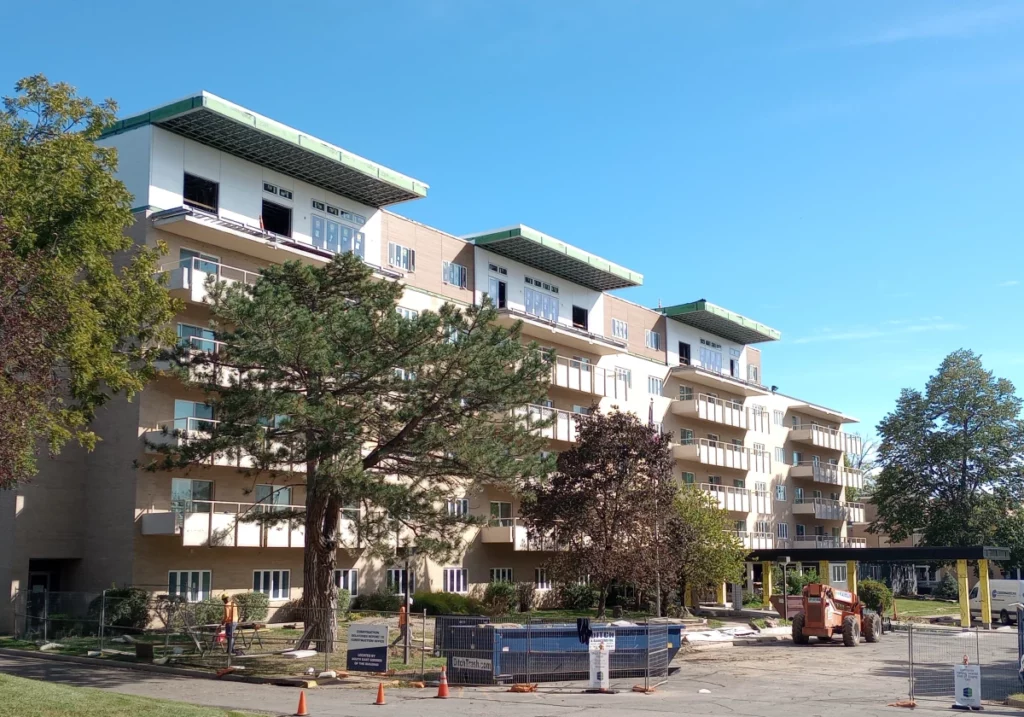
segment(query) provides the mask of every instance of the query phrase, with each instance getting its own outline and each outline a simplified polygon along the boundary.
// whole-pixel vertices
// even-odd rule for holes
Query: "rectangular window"
[[[755,492],[762,493],[767,493],[767,483],[758,480],[755,484]]]
[[[775,487],[775,501],[786,501],[786,486],[778,484]]]
[[[589,313],[587,309],[574,305],[572,308],[572,318],[573,326],[587,331],[589,327]]]
[[[692,429],[684,428],[680,428],[680,443],[683,445],[689,445],[693,444],[694,440],[694,433]]]
[[[410,309],[403,307],[397,307],[397,313],[404,318],[408,320],[415,320],[418,316],[418,311]]]
[[[508,273],[507,268],[489,262],[488,266],[488,270],[503,276],[507,276]]]
[[[785,452],[784,448],[780,447],[775,447],[775,460],[781,464],[785,462]]]
[[[183,347],[190,350],[211,354],[216,353],[219,345],[215,338],[214,332],[210,329],[192,325],[179,323],[177,327],[178,344]]]
[[[795,538],[801,538],[806,536],[806,526],[803,524],[797,524],[795,527]]]
[[[210,596],[211,584],[211,570],[173,570],[168,573],[168,592],[169,596],[184,598],[188,602],[199,602]]]
[[[514,524],[514,520],[512,516],[512,502],[490,501],[490,517],[489,526],[510,527]]]
[[[219,187],[218,183],[185,172],[183,184],[183,201],[185,205],[214,213],[218,213],[219,201]]]
[[[764,534],[770,532],[770,522],[765,520],[758,520],[755,525],[755,532]]]
[[[547,570],[543,568],[535,568],[535,588],[538,590],[549,590],[552,586],[552,582]]]
[[[695,474],[692,472],[683,472],[682,476],[684,484],[691,485],[695,483]]]
[[[831,581],[834,583],[845,583],[848,577],[847,566],[841,563],[839,564],[833,564],[830,566],[831,574]]]
[[[179,514],[179,522],[185,513],[208,513],[212,511],[213,491],[213,481],[182,478],[172,478],[171,497],[172,512]]]
[[[759,383],[759,369],[757,365],[748,365],[748,381],[755,383]]]
[[[661,396],[663,388],[663,382],[661,378],[650,376],[648,378],[648,392],[653,395]]]
[[[501,309],[507,308],[507,282],[502,280],[495,276],[488,276],[488,295],[496,308]]]
[[[263,199],[262,205],[261,222],[261,228],[268,232],[286,237],[291,237],[292,209]]]
[[[678,361],[680,365],[691,365],[691,348],[689,343],[683,342],[678,342],[678,352],[679,356]]]
[[[415,250],[410,249],[401,245],[389,241],[389,264],[407,271],[411,272],[415,271]]]
[[[405,570],[401,568],[392,568],[387,570],[386,574],[387,588],[391,593],[405,595],[407,586],[410,596],[415,590],[415,573],[408,574],[408,586],[407,583],[407,575]]]
[[[285,600],[290,598],[290,570],[258,570],[253,572],[253,591],[265,594],[272,600]]]
[[[293,195],[292,191],[280,187],[278,193],[281,198],[290,200],[293,199]]]
[[[692,387],[680,385],[679,390],[679,400],[683,401],[687,401],[692,400],[694,396]]]
[[[745,479],[739,479],[733,478],[733,487],[744,489],[745,487]]]
[[[447,514],[451,517],[465,517],[469,515],[468,503],[468,499],[462,498],[447,501]]]
[[[468,591],[467,570],[463,568],[454,567],[443,569],[443,591],[449,593],[465,593]]]
[[[778,523],[776,527],[777,529],[777,537],[780,539],[788,539],[789,536],[788,523]]]
[[[325,220],[323,217],[313,214],[311,217],[311,240],[314,247],[321,249],[326,249]]]
[[[720,350],[716,351],[703,345],[700,348],[700,358],[701,366],[717,373],[723,373],[723,355]],[[705,341],[702,338],[702,343]]]
[[[526,287],[524,290],[524,307],[526,312],[531,315],[536,316],[554,322],[558,321],[559,311],[559,303],[557,298],[548,294]]]
[[[761,443],[754,442],[752,448],[753,452],[756,454],[762,454],[766,452],[765,444]]]
[[[257,484],[255,487],[255,502],[271,510],[285,506],[293,505],[292,498],[292,487],[283,487],[267,484]]]
[[[174,404],[174,429],[181,431],[210,431],[215,423],[213,407],[208,404],[185,400],[175,399]]]
[[[442,278],[444,282],[461,288],[466,288],[468,280],[468,273],[466,267],[453,262],[442,261]]]
[[[773,410],[773,424],[780,426],[784,426],[784,412],[780,410]]]
[[[660,333],[650,330],[645,330],[645,346],[650,349],[661,350],[661,337]]]
[[[509,583],[513,582],[513,572],[512,568],[490,568],[490,583],[503,582]]]
[[[618,319],[612,319],[612,337],[624,340],[628,340],[628,326],[626,322]]]
[[[803,458],[802,453],[797,451],[793,451],[792,456],[792,465],[796,466],[801,463]]]
[[[334,585],[340,590],[347,590],[351,596],[358,596],[358,571],[355,569],[334,569]]]
[[[631,369],[626,368],[616,367],[615,372],[617,381],[621,381],[625,384],[626,388],[632,388],[631,373]]]
[[[708,483],[714,486],[718,486],[722,485],[722,480],[721,476],[710,475],[708,478]]]

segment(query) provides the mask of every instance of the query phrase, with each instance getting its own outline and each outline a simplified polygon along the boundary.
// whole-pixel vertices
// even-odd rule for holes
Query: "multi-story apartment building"
[[[843,500],[846,486],[860,486],[861,476],[844,467],[843,455],[858,438],[841,430],[849,416],[769,389],[757,344],[781,339],[779,331],[703,300],[652,310],[610,293],[642,284],[642,275],[522,225],[458,237],[402,217],[387,207],[426,196],[427,185],[204,92],[117,123],[100,141],[119,150],[121,178],[137,199],[131,236],[144,244],[166,243],[168,288],[185,303],[176,320],[180,339],[199,351],[217,350],[204,303],[206,276],[248,283],[267,264],[291,259],[320,265],[339,252],[356,252],[382,279],[406,285],[399,311],[420,312],[451,302],[467,305],[490,295],[505,322],[522,321],[524,336],[554,350],[557,357],[547,402],[522,409],[528,414],[555,418],[546,432],[556,452],[575,442],[574,413],[617,406],[649,418],[672,436],[678,479],[711,493],[732,517],[736,534],[748,548],[856,545],[848,526],[863,519],[863,507]],[[0,584],[3,590],[89,590],[129,583],[197,598],[223,591],[264,590],[274,603],[301,595],[303,530],[300,524],[266,528],[236,520],[258,502],[303,506],[301,488],[278,491],[240,474],[235,465],[208,465],[187,474],[146,472],[136,466],[151,460],[146,440],[169,440],[162,427],[201,430],[218,419],[199,396],[170,375],[157,379],[132,401],[116,401],[99,413],[96,429],[103,440],[90,455],[71,448],[45,465],[35,481],[0,496]],[[533,581],[542,590],[552,583],[543,566],[554,546],[530,538],[518,518],[519,498],[493,490],[452,498],[447,510],[486,516],[490,522],[468,534],[463,558],[448,565],[417,561],[409,578],[418,589],[465,591],[493,580]],[[335,581],[355,593],[405,584],[402,567],[368,559],[350,533]],[[845,565],[835,565],[832,579],[843,583]]]

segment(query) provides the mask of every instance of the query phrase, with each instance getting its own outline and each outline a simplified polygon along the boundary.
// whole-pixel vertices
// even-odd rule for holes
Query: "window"
[[[488,266],[488,270],[503,276],[507,276],[508,273],[507,268],[489,262]]]
[[[175,399],[174,404],[174,429],[181,431],[209,431],[214,423],[214,416],[213,407],[208,404],[185,400]]]
[[[791,420],[792,428],[796,429],[800,427],[800,417],[795,415],[790,418],[792,419]]]
[[[572,318],[573,326],[587,331],[589,327],[588,320],[588,310],[582,307],[572,305]]]
[[[801,487],[794,487],[794,503],[799,504],[804,502],[804,489]]]
[[[590,415],[592,411],[590,407],[576,404],[572,405],[572,413],[580,414],[585,415]]]
[[[388,257],[389,265],[409,271],[415,271],[415,250],[413,250],[393,242],[389,242],[388,247]]]
[[[524,305],[525,311],[529,314],[554,322],[558,320],[559,312],[559,303],[557,298],[539,291],[526,287],[524,290]]]
[[[663,383],[662,379],[652,376],[648,376],[648,392],[653,395],[661,396],[663,388]]]
[[[358,596],[358,571],[355,569],[334,569],[334,584],[340,590],[347,590],[351,596]]]
[[[490,518],[489,525],[493,526],[510,527],[515,523],[512,517],[512,503],[508,502],[490,501]]]
[[[394,371],[396,377],[402,380],[409,381],[413,381],[416,377],[416,372],[410,369],[400,368],[395,368]]]
[[[394,594],[400,594],[405,595],[407,586],[410,596],[415,590],[415,574],[411,572],[408,576],[408,585],[406,570],[401,568],[389,568],[386,573],[387,589]]]
[[[780,426],[784,426],[784,412],[780,410],[773,410],[773,424]]]
[[[758,443],[754,442],[752,448],[753,452],[756,454],[762,454],[766,452],[766,445],[762,443]]]
[[[487,294],[496,308],[500,309],[507,308],[507,282],[501,280],[495,276],[488,276],[488,289]]]
[[[647,329],[649,330],[645,330],[645,343],[646,347],[651,349],[660,350],[662,346],[661,343],[661,337],[660,333]]]
[[[767,494],[767,483],[758,480],[755,484],[755,492],[760,493]]]
[[[220,258],[216,256],[207,254],[192,250],[181,248],[179,252],[180,264],[186,273],[186,277],[190,277],[193,270],[210,274],[219,275],[220,263]],[[200,279],[201,282],[206,279]]]
[[[218,183],[185,172],[183,186],[183,203],[188,206],[197,208],[211,212],[218,213],[219,187]]]
[[[755,523],[755,533],[767,534],[771,532],[770,527],[770,522],[765,520],[760,520]]]
[[[802,524],[797,524],[795,527],[795,534],[796,538],[800,538],[805,537],[806,533],[806,526]]]
[[[172,512],[177,513],[180,521],[185,513],[208,513],[212,511],[213,489],[213,481],[182,478],[172,478],[171,495],[171,504]]]
[[[833,564],[830,566],[831,572],[831,581],[834,583],[845,583],[848,577],[847,570],[847,566],[844,564]]]
[[[617,319],[612,319],[612,337],[624,340],[628,340],[628,326],[625,321]]]
[[[678,342],[678,348],[679,358],[678,360],[680,365],[690,365],[691,361],[691,348],[689,343],[683,342]]]
[[[451,517],[465,517],[469,515],[468,503],[468,499],[462,498],[447,501],[447,515]]]
[[[792,451],[792,465],[796,466],[800,464],[803,458],[802,453],[797,451]]]
[[[265,594],[272,600],[285,600],[290,598],[290,570],[258,570],[253,572],[253,591]]]
[[[290,200],[293,199],[293,193],[289,190],[280,187],[278,193],[281,198]]]
[[[293,505],[292,500],[292,487],[282,487],[266,484],[259,484],[255,486],[255,502],[270,509]]]
[[[755,365],[748,364],[748,375],[747,380],[753,383],[759,383],[759,367]]]
[[[415,320],[418,316],[418,311],[410,309],[403,307],[397,307],[397,313],[403,318],[410,320]]]
[[[627,388],[632,388],[631,373],[631,369],[626,368],[616,367],[615,372],[617,381],[622,381]]]
[[[785,453],[784,448],[780,447],[776,447],[774,455],[775,461],[781,463],[785,463]]]
[[[788,523],[779,523],[776,525],[777,533],[777,537],[780,539],[788,539],[789,537]]]
[[[548,574],[547,570],[543,568],[535,568],[535,588],[538,590],[547,590],[551,589],[552,585],[551,579]]]
[[[715,486],[722,486],[722,480],[721,476],[708,475],[708,484]]]
[[[744,489],[745,487],[745,479],[737,479],[733,478],[733,487]]]
[[[192,325],[179,323],[177,327],[178,344],[187,349],[211,354],[216,353],[218,345],[215,339],[215,335],[212,330]]]
[[[700,362],[703,367],[719,373],[723,373],[723,353],[719,350],[713,350],[705,345],[700,346]],[[701,339],[702,345],[706,340]]]
[[[443,571],[443,591],[450,593],[466,593],[468,589],[467,574],[466,569],[455,567],[453,568],[445,568]]]
[[[513,572],[512,568],[490,568],[490,583],[503,582],[509,583],[513,582]]]
[[[692,387],[680,385],[679,390],[679,400],[683,401],[687,401],[692,400],[694,396]]]
[[[735,378],[740,378],[739,362],[737,359],[730,359],[730,375]]]
[[[707,440],[710,442],[714,443],[718,443],[719,441],[719,435],[714,433],[707,433]]]
[[[268,232],[286,237],[291,237],[291,231],[292,209],[263,199],[262,205],[261,224],[261,228]]]
[[[786,501],[786,485],[775,485],[775,501]]]
[[[444,282],[462,288],[466,288],[468,279],[468,273],[466,267],[453,262],[442,261],[442,278]]]
[[[269,193],[274,194],[278,194],[278,187],[272,184],[267,182],[263,182],[263,191]]]
[[[694,433],[692,429],[684,428],[680,428],[680,443],[683,445],[691,445],[694,441]]]
[[[536,278],[529,277],[525,277],[525,283],[551,292],[556,294],[559,293],[559,287],[556,285],[548,283]]]
[[[683,472],[682,476],[684,484],[688,484],[691,485],[695,483],[695,474],[692,472]]]
[[[210,596],[211,580],[211,570],[173,570],[168,573],[168,595],[174,597],[182,597],[188,602],[199,602]]]

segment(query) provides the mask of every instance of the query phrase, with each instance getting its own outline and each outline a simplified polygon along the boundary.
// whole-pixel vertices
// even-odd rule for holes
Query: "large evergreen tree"
[[[893,541],[901,541],[919,532],[925,545],[969,546],[990,543],[997,528],[1018,509],[1024,497],[1024,422],[1020,417],[1021,403],[1011,382],[986,371],[979,356],[968,350],[957,350],[945,358],[922,392],[904,388],[893,411],[877,426],[881,441],[878,451],[879,472],[871,492],[879,513],[869,530],[888,534]]]
[[[301,518],[305,525],[303,596],[314,638],[329,650],[337,627],[327,616],[337,603],[333,575],[337,550],[343,546],[340,520],[359,508],[358,531],[365,549],[386,558],[412,542],[419,554],[443,557],[458,549],[468,519],[447,514],[446,501],[488,483],[514,489],[548,469],[542,450],[547,443],[512,413],[545,397],[550,374],[550,359],[520,341],[519,327],[502,328],[490,303],[463,309],[450,305],[409,318],[395,310],[404,288],[396,282],[377,279],[359,258],[346,253],[321,268],[295,262],[265,268],[254,285],[214,286],[211,291],[212,328],[223,343],[215,354],[180,354],[183,373],[204,388],[217,422],[149,467],[156,469],[193,467],[219,453],[245,458],[249,471],[282,486],[294,482],[305,487],[306,505],[300,516],[283,510],[255,515],[263,521]]]
[[[560,548],[551,561],[552,571],[560,581],[569,582],[588,577],[599,593],[598,614],[603,616],[609,590],[615,584],[628,584],[649,589],[655,585],[659,526],[670,513],[676,491],[672,474],[674,463],[667,436],[644,423],[634,414],[615,411],[577,416],[577,444],[558,455],[556,474],[526,493],[521,509],[525,523],[536,533],[551,537]]]
[[[103,129],[114,120],[116,107],[110,100],[98,104],[77,95],[73,87],[36,75],[17,82],[15,96],[4,98],[0,122],[0,265],[4,274],[0,282],[0,441],[0,488],[10,488],[36,473],[36,450],[41,443],[55,453],[70,439],[90,449],[98,438],[88,427],[96,409],[116,394],[136,394],[154,371],[155,348],[171,337],[167,323],[173,315],[173,302],[154,276],[161,251],[136,245],[123,231],[132,224],[132,196],[115,176],[116,151],[94,144]]]

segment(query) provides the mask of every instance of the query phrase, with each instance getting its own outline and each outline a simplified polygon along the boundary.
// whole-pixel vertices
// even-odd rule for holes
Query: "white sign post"
[[[589,690],[607,691],[610,685],[609,672],[609,652],[605,647],[603,643],[598,643],[595,649],[594,638],[592,638],[589,653],[589,667],[590,679]]]
[[[981,682],[980,665],[966,664],[954,666],[955,708],[966,709],[981,709]]]

